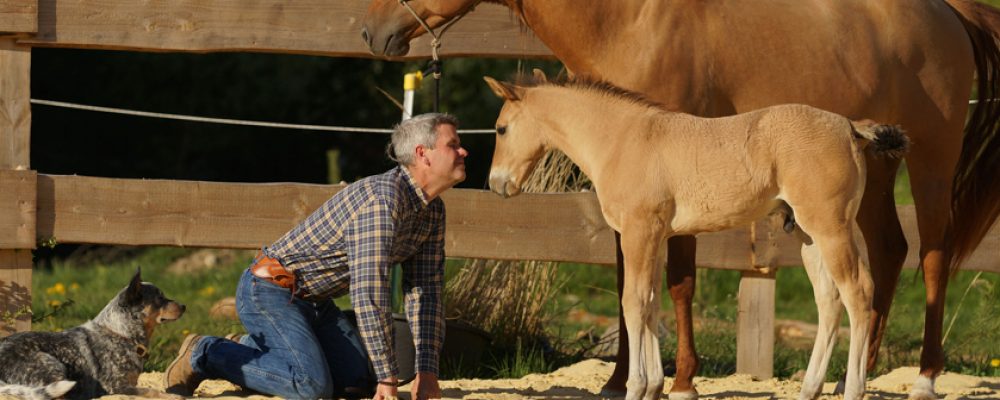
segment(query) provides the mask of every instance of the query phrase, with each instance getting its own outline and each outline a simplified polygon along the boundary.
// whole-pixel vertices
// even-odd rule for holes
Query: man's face
[[[461,145],[455,126],[448,124],[441,124],[436,127],[436,140],[433,149],[428,149],[425,154],[430,161],[430,177],[450,187],[464,180],[466,176],[464,160],[468,153]]]

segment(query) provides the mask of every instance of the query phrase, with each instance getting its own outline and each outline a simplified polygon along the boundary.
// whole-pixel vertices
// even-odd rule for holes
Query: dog
[[[167,298],[159,288],[141,280],[141,272],[138,268],[129,284],[114,297],[95,318],[79,326],[60,332],[22,332],[0,339],[0,393],[32,400],[57,398],[84,399],[96,398],[108,394],[177,399],[182,397],[151,389],[137,387],[137,382],[148,354],[149,341],[155,327],[162,323],[177,320],[185,312],[185,306]]]

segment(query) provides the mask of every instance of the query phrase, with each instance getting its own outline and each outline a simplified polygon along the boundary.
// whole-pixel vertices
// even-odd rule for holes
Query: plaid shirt
[[[416,371],[438,373],[439,352],[444,338],[444,320],[442,307],[442,285],[444,269],[445,206],[440,198],[427,202],[424,194],[404,167],[397,167],[385,173],[365,178],[350,185],[336,194],[297,226],[272,245],[263,249],[266,255],[278,259],[285,268],[295,274],[301,288],[316,298],[331,298],[350,293],[353,307],[357,316],[359,330],[378,379],[382,381],[399,375],[394,349],[390,281],[391,265],[402,263],[406,315],[413,335],[417,362]]]

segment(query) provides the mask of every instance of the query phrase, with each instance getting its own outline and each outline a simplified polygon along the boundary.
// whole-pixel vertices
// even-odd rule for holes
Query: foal
[[[819,394],[835,340],[842,299],[850,317],[851,337],[845,399],[863,398],[873,281],[855,242],[861,239],[855,218],[865,185],[864,151],[871,143],[874,151],[899,157],[908,141],[897,127],[850,121],[841,116],[803,105],[781,105],[724,118],[708,119],[664,110],[635,94],[601,83],[582,81],[549,84],[538,71],[535,83],[521,86],[485,79],[495,94],[506,100],[496,123],[496,146],[489,178],[490,189],[504,197],[519,194],[520,187],[546,149],[560,149],[592,179],[606,223],[620,233],[625,264],[625,277],[622,301],[630,356],[626,399],[656,399],[662,394],[663,374],[656,331],[666,239],[674,235],[690,235],[741,226],[757,220],[778,207],[791,208],[796,226],[809,238],[802,246],[802,258],[813,286],[819,313],[819,330],[800,396],[809,400]]]

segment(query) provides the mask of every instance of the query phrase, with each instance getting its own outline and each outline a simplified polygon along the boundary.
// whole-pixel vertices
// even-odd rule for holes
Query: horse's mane
[[[640,93],[619,87],[606,81],[594,79],[586,76],[578,76],[571,78],[567,78],[559,77],[553,80],[540,81],[532,76],[522,74],[516,77],[515,81],[518,86],[527,87],[552,86],[595,92],[628,102],[660,111],[668,111],[663,105],[648,98]]]

